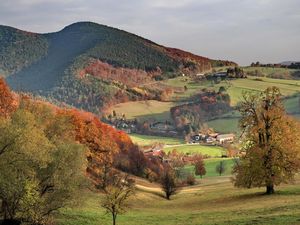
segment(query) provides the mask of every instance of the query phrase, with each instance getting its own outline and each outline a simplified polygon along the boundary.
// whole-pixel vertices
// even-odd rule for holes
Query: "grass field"
[[[185,85],[187,88],[187,90],[181,93],[175,93],[172,99],[174,100],[172,101],[184,101],[188,99],[190,97],[198,93],[204,88],[211,87],[211,82],[205,82],[204,84],[200,84],[195,82],[191,79],[188,77],[178,77],[176,78],[175,78],[164,81],[164,83],[170,86],[175,87],[182,87],[182,89]]]
[[[213,128],[216,132],[225,133],[239,132],[238,123],[239,119],[237,118],[222,118],[214,120],[213,120],[206,122],[208,125],[208,126]]]
[[[127,119],[141,119],[145,120],[149,119],[153,119],[161,121],[169,120],[170,118],[170,108],[178,104],[179,103],[171,102],[162,102],[154,100],[148,100],[146,101],[142,101],[130,102],[122,103],[115,105],[111,108],[105,113],[111,113],[114,109],[118,116],[119,115],[125,114]]]
[[[140,188],[132,199],[129,211],[123,215],[120,215],[117,220],[117,224],[124,225],[135,225],[139,224],[148,225],[250,225],[258,224],[263,225],[295,225],[300,224],[300,178],[297,179],[295,185],[283,185],[276,188],[277,193],[271,196],[263,195],[264,189],[240,189],[234,188],[228,177],[223,176],[221,177],[216,176],[202,179],[200,185],[185,188],[169,201],[161,197],[161,193],[158,185],[151,184],[144,190]],[[85,200],[77,207],[63,209],[56,217],[57,225],[107,225],[111,224],[111,215],[105,214],[104,210],[100,207],[102,196],[103,195],[86,191],[81,194]]]
[[[187,98],[197,93],[204,88],[209,88],[213,89],[217,91],[221,85],[222,86],[229,87],[227,91],[231,98],[231,104],[235,105],[241,100],[243,92],[246,91],[257,92],[265,90],[268,86],[276,86],[280,89],[282,94],[286,96],[292,95],[300,91],[300,80],[293,80],[275,79],[263,77],[249,77],[246,79],[239,79],[227,81],[222,81],[221,83],[212,85],[212,83],[208,82],[201,84],[193,82],[190,78],[182,77],[175,78],[165,81],[166,84],[171,86],[178,87],[182,87],[187,86],[187,91],[179,94],[175,94],[176,98],[182,101]],[[268,70],[270,69],[273,70],[273,68],[262,68]],[[256,79],[262,79],[260,81]]]
[[[300,114],[300,95],[290,98],[284,100],[284,105],[286,110],[291,114]]]
[[[276,86],[280,88],[282,94],[286,96],[292,96],[300,92],[300,80],[290,80],[276,79],[261,77],[258,81],[256,77],[249,77],[246,79],[239,79],[228,81],[223,81],[219,84],[211,85],[211,81],[204,84],[200,84],[193,82],[189,77],[178,77],[163,82],[174,87],[182,87],[187,86],[187,91],[182,93],[175,94],[173,98],[173,102],[163,102],[151,100],[147,101],[129,102],[116,105],[111,108],[108,113],[110,113],[114,110],[120,115],[125,114],[128,119],[133,119],[135,118],[143,120],[152,119],[160,121],[171,120],[170,113],[170,108],[179,104],[181,104],[185,101],[188,101],[189,97],[195,94],[205,87],[207,87],[218,90],[220,86],[224,86],[228,88],[227,92],[228,92],[231,98],[231,105],[234,106],[241,101],[243,92],[247,91],[258,92],[265,90],[268,86]],[[238,119],[234,118],[222,118],[210,121],[207,124],[217,131],[224,133],[233,132],[238,132],[237,127]],[[288,112],[295,114],[295,113],[300,114],[299,103],[299,94],[298,96],[292,97],[284,101],[285,106]],[[263,68],[266,69],[273,69],[271,68]]]
[[[239,129],[238,125],[239,119],[239,114],[237,113],[229,113],[231,114],[222,115],[226,118],[221,118],[213,120],[211,120],[207,122],[208,126],[213,128],[217,132],[224,133],[228,133],[235,132],[239,133]],[[300,113],[300,109],[299,100],[300,96],[298,95],[299,96],[294,96],[290,98],[284,99],[283,103],[287,112],[295,117],[299,119]],[[232,117],[232,118],[229,117],[233,116]]]
[[[145,135],[135,134],[131,134],[129,135],[133,142],[141,146],[152,145],[150,144],[157,143],[162,143],[168,145],[175,145],[184,144],[184,140],[183,140],[176,138],[167,137],[155,136]]]
[[[255,92],[259,92],[264,91],[267,87],[274,86],[278,87],[283,95],[286,96],[292,95],[300,92],[300,81],[298,80],[284,80],[280,79],[264,78],[257,78],[262,80],[263,81],[258,81],[256,77],[249,77],[246,79],[241,79],[231,80],[230,82],[230,86],[227,91],[230,96],[231,100],[231,105],[235,105],[239,102],[241,101],[243,92],[248,91]],[[222,82],[217,86],[222,86],[224,82]]]
[[[299,70],[294,69],[282,68],[263,67],[243,67],[243,70],[246,72],[252,72],[256,71],[256,70],[260,72],[266,76],[269,76],[275,74],[286,74],[291,75]]]
[[[193,145],[188,144],[184,145],[176,146],[172,147],[168,147],[164,148],[164,151],[167,152],[171,151],[174,149],[175,149],[179,152],[186,153],[200,153],[203,155],[207,155],[213,157],[221,157],[224,152],[225,154],[225,150],[221,147],[217,146],[205,146],[197,144],[191,144]]]
[[[225,161],[225,170],[224,174],[221,175],[224,176],[230,176],[232,172],[232,168],[234,164],[234,159],[228,158],[215,158],[211,159],[205,159],[204,161],[205,163],[206,175],[202,177],[218,177],[219,175],[216,171],[216,167],[220,162],[221,161]],[[186,172],[194,174],[194,166],[190,165],[189,165],[185,167]],[[197,177],[195,178],[200,178],[200,176],[198,176],[194,175]]]

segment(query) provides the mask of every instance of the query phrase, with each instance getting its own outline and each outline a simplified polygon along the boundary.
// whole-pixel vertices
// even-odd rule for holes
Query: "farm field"
[[[111,113],[113,110],[119,115],[125,114],[126,118],[129,119],[144,119],[142,120],[152,119],[162,121],[171,119],[170,118],[170,108],[178,104],[179,103],[171,102],[164,102],[153,100],[148,100],[146,101],[141,101],[131,102],[121,103],[116,105],[109,109],[106,113]]]
[[[300,92],[300,81],[298,80],[288,80],[276,79],[261,77],[263,78],[249,77],[246,79],[238,79],[230,81],[230,86],[227,91],[231,98],[231,103],[233,106],[235,105],[241,100],[243,92],[246,91],[257,92],[265,90],[267,87],[272,86],[276,86],[281,89],[280,90],[283,95],[286,96],[292,95]],[[222,85],[222,81],[219,85],[220,86]],[[255,79],[261,79],[261,81],[257,80]]]
[[[223,147],[215,146],[207,146],[196,144],[186,144],[184,145],[165,147],[164,150],[166,152],[173,151],[171,150],[176,149],[176,151],[187,154],[192,153],[199,153],[203,155],[207,155],[211,157],[221,157],[224,152],[225,154],[225,149],[221,148]]]
[[[246,79],[240,79],[228,81],[223,81],[219,84],[213,85],[209,81],[202,85],[194,82],[189,77],[177,77],[163,82],[166,84],[175,87],[187,87],[187,92],[175,93],[172,102],[163,102],[151,100],[146,101],[130,102],[118,104],[109,109],[110,114],[114,109],[118,115],[125,114],[128,119],[152,120],[163,121],[167,120],[171,121],[170,110],[171,107],[184,103],[184,101],[188,101],[191,96],[197,93],[204,88],[211,88],[217,91],[221,86],[225,86],[230,97],[232,106],[236,106],[239,101],[241,101],[243,92],[246,91],[257,92],[265,90],[268,86],[276,86],[280,88],[281,92],[284,96],[291,96],[283,101],[288,112],[292,114],[300,114],[299,104],[300,88],[300,80],[291,80],[275,79],[263,77],[249,77]],[[231,115],[224,115],[225,118],[221,117],[218,119],[212,120],[207,122],[208,125],[216,130],[216,131],[224,133],[233,132],[238,132],[238,118],[227,118]],[[263,68],[266,69],[274,69],[272,68]]]
[[[238,125],[239,119],[237,118],[222,118],[218,119],[212,120],[205,122],[209,125],[208,126],[213,128],[216,132],[225,133],[232,133],[239,132],[239,128]]]
[[[176,145],[183,144],[185,143],[183,139],[182,140],[177,138],[166,137],[156,136],[145,135],[135,134],[131,134],[129,135],[133,142],[141,146],[152,145],[150,144],[157,143],[162,143],[168,145]]]
[[[216,177],[201,178],[200,184],[185,188],[169,201],[163,198],[159,186],[155,184],[145,181],[139,186],[137,191],[130,204],[130,208],[128,212],[118,217],[117,224],[128,225],[144,224],[149,225],[229,225],[250,225],[254,224],[267,225],[300,224],[300,178],[298,177],[294,185],[283,185],[276,188],[277,193],[271,196],[263,195],[265,188],[245,189],[238,189],[233,186],[228,176]],[[56,216],[56,221],[58,225],[111,225],[111,217],[100,207],[103,194],[87,191],[82,194],[83,201],[79,206],[71,208],[64,208]]]
[[[300,105],[299,103],[300,99],[300,95],[290,98],[284,100],[284,105],[286,110],[291,114],[300,114]]]
[[[281,68],[263,67],[251,67],[247,66],[249,67],[243,67],[244,71],[247,72],[255,72],[256,70],[267,76],[269,76],[275,74],[285,74],[292,75],[292,74],[297,72],[300,71],[295,69]]]

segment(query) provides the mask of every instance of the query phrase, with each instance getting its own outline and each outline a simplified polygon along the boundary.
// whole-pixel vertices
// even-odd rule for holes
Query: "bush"
[[[186,179],[186,183],[189,185],[191,185],[191,186],[195,184],[196,182],[195,176],[193,174],[189,174]]]

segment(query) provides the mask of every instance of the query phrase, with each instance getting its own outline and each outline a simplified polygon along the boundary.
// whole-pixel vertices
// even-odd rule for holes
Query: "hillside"
[[[10,86],[16,90],[27,91],[37,94],[46,96],[74,106],[98,113],[100,108],[105,104],[109,105],[130,100],[159,99],[166,88],[136,88],[142,85],[154,81],[176,76],[183,73],[188,74],[194,74],[209,70],[216,64],[229,64],[236,65],[232,62],[213,60],[177,49],[162,46],[130,33],[106,26],[88,22],[80,22],[68,26],[59,32],[44,34],[35,34],[4,26],[0,26],[0,54],[1,58],[0,71],[6,78]]]
[[[137,181],[138,191],[130,203],[130,208],[127,213],[119,217],[119,224],[130,225],[137,224],[158,225],[156,224],[167,225],[179,224],[182,225],[220,225],[242,225],[259,224],[266,225],[299,224],[299,207],[300,201],[299,176],[294,185],[282,185],[276,195],[272,196],[264,195],[261,189],[238,189],[233,187],[229,176],[223,176],[221,177],[211,177],[202,179],[200,184],[190,187],[184,189],[170,201],[167,201],[161,197],[162,194],[159,186],[152,183]],[[109,214],[105,214],[104,210],[100,209],[99,202],[105,197],[97,193],[86,192],[81,194],[83,194],[85,199],[80,206],[72,208],[63,209],[57,217],[57,223],[60,225],[82,225],[111,224],[111,219]]]

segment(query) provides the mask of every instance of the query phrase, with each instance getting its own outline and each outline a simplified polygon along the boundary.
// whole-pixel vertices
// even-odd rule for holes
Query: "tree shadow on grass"
[[[253,199],[266,198],[271,198],[277,196],[291,196],[300,195],[300,188],[290,188],[292,189],[284,190],[276,190],[275,188],[275,193],[273,194],[266,194],[266,192],[264,191],[257,192],[251,193],[240,194],[222,198],[220,201],[223,202],[233,202]]]

